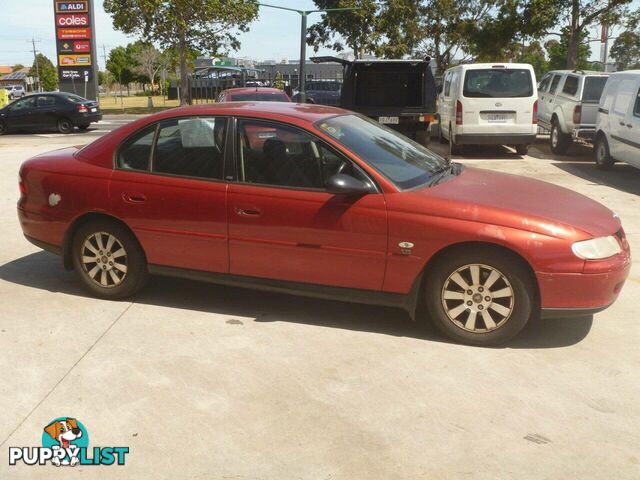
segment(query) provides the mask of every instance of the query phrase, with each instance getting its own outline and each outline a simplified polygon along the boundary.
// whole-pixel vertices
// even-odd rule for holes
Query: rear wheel
[[[529,149],[529,145],[516,145],[515,148],[517,154],[522,156],[527,155]]]
[[[594,148],[594,156],[597,168],[603,170],[609,170],[613,168],[615,162],[613,158],[611,157],[609,147],[607,140],[605,136],[601,134],[597,139]]]
[[[462,151],[462,147],[459,145],[455,143],[452,129],[452,125],[450,123],[449,128],[449,140],[450,150],[452,154],[460,154]]]
[[[567,153],[568,150],[572,143],[571,137],[567,134],[563,133],[557,120],[553,120],[550,135],[550,144],[552,152],[559,155],[563,155]]]
[[[62,118],[58,120],[57,125],[58,131],[63,134],[68,134],[73,132],[74,126],[72,122],[68,119],[64,118]]]
[[[107,299],[120,299],[128,297],[134,294],[143,287],[148,278],[145,256],[135,237],[123,226],[115,222],[107,220],[102,220],[88,223],[80,227],[74,236],[72,247],[72,259],[74,267],[86,287],[96,296]]]
[[[533,296],[534,288],[529,273],[518,258],[505,252],[491,248],[479,248],[460,250],[439,260],[428,272],[425,295],[429,316],[439,329],[450,338],[462,343],[481,346],[489,346],[504,343],[519,333],[531,317],[534,306]]]

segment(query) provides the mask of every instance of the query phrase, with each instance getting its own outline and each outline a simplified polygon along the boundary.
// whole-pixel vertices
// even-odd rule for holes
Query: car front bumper
[[[630,271],[631,259],[629,251],[625,250],[614,258],[598,262],[586,262],[584,271],[593,273],[536,273],[540,290],[542,317],[547,318],[557,318],[581,316],[594,314],[605,309],[614,303],[621,291]]]
[[[459,145],[477,144],[478,145],[530,145],[535,143],[536,139],[536,134],[510,134],[507,133],[503,134],[455,134],[455,143]]]

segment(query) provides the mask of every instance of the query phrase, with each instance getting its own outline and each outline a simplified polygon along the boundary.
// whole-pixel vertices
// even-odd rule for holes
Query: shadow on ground
[[[640,170],[627,164],[616,163],[612,170],[606,171],[597,169],[593,163],[588,163],[577,161],[566,161],[562,162],[553,162],[554,166],[573,175],[577,176],[589,181],[593,184],[610,186],[618,190],[637,195],[640,195]]]
[[[401,337],[408,337],[448,343],[431,324],[423,326],[412,322],[407,314],[399,309],[309,298],[216,285],[180,279],[154,277],[146,288],[133,299],[135,303],[249,318],[259,322],[287,322],[368,332]],[[32,288],[81,297],[91,297],[85,291],[73,272],[68,272],[63,269],[59,258],[44,252],[38,252],[15,260],[0,266],[0,280]],[[570,346],[583,340],[591,329],[593,318],[588,316],[571,319],[553,320],[532,320],[517,338],[504,347],[508,348],[554,348]]]

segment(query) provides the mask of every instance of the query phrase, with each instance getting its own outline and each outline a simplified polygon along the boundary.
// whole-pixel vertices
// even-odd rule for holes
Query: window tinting
[[[51,107],[56,105],[56,98],[51,96],[42,96],[38,97],[37,102],[38,107]]]
[[[240,121],[239,126],[239,174],[241,182],[279,186],[322,189],[327,179],[338,173],[350,175],[365,182],[369,180],[348,160],[337,154],[306,132],[276,123],[252,121]]]
[[[413,141],[393,130],[367,118],[358,115],[348,114],[329,118],[318,123],[318,128],[334,138],[385,176],[401,189],[408,189],[427,183],[433,175],[446,169],[446,161],[423,146]]]
[[[153,125],[133,135],[122,144],[118,151],[117,162],[118,168],[129,170],[134,170],[149,171],[149,163],[156,126]]]
[[[550,88],[549,93],[553,94],[555,93],[559,82],[561,77],[558,75],[554,75]]]
[[[563,93],[571,96],[575,96],[578,90],[579,84],[579,77],[572,75],[566,76],[566,79],[562,91]]]
[[[598,103],[600,99],[608,78],[603,76],[602,77],[589,77],[585,78],[585,82],[582,97],[583,102],[589,102]]]
[[[27,110],[36,107],[36,97],[34,96],[32,97],[28,97],[24,99],[15,102],[10,106],[10,110],[15,112],[20,111]]]
[[[533,95],[533,85],[531,73],[528,69],[475,69],[466,71],[464,84],[463,95],[470,98],[514,98],[529,97]]]
[[[161,123],[154,151],[153,172],[193,177],[221,179],[223,170],[223,151],[226,126],[226,119],[206,117],[172,119]]]

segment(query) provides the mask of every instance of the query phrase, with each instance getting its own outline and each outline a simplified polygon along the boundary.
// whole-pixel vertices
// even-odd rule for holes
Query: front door
[[[187,117],[166,120],[142,130],[125,141],[116,154],[117,167],[112,176],[110,194],[112,208],[131,228],[141,243],[150,264],[202,271],[227,273],[228,266],[226,195],[227,186],[223,180],[223,170],[227,119],[211,117]]]
[[[34,95],[29,97],[23,98],[12,103],[9,107],[9,113],[6,122],[9,128],[16,129],[20,129],[30,127],[34,125],[34,121],[36,108],[36,98]]]
[[[614,146],[611,149],[612,156],[617,160],[625,162],[640,168],[640,90],[637,81],[631,80],[624,80],[620,86],[614,107],[614,111],[612,119],[612,134]],[[626,116],[622,116],[617,113],[617,110],[622,108],[626,98],[628,109]],[[631,92],[630,97],[627,92]],[[628,81],[629,85],[624,84]]]
[[[229,185],[228,202],[230,273],[238,275],[370,290],[380,290],[383,283],[387,244],[387,213],[383,194],[377,193],[354,197],[329,193],[324,189],[325,180],[337,173],[347,174],[365,181],[371,181],[355,164],[307,132],[274,122],[247,120],[239,120],[236,131],[238,182]]]

